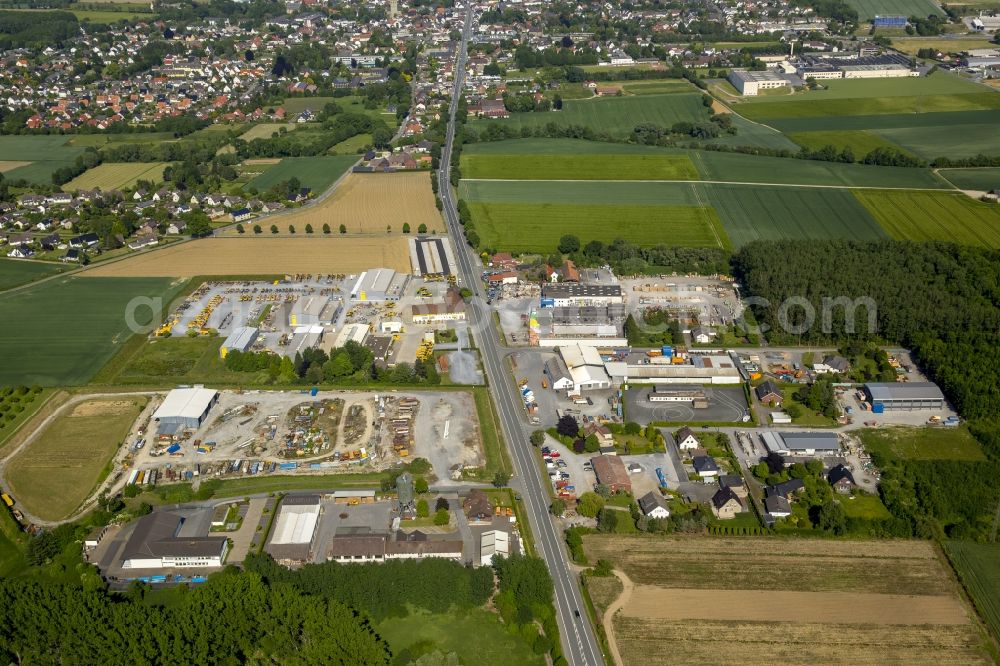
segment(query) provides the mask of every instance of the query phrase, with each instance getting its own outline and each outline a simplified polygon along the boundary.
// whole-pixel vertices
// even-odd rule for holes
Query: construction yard
[[[684,537],[662,538],[586,535],[583,543],[590,563],[607,558],[615,565],[620,584],[594,586],[594,602],[605,611],[603,621],[613,653],[619,653],[622,664],[703,664],[770,661],[779,653],[792,662],[961,664],[988,663],[978,623],[932,544],[906,541],[844,541],[761,538],[740,539]]]
[[[137,276],[191,277],[201,275],[219,276],[351,273],[357,273],[374,266],[382,266],[405,272],[411,270],[407,237],[400,235],[381,237],[333,237],[301,235],[297,237],[280,237],[209,238],[175,244],[169,247],[90,268],[82,274],[91,277],[124,277]]]
[[[147,474],[155,469],[157,482],[201,476],[223,476],[273,473],[322,473],[382,471],[419,456],[431,461],[436,479],[444,483],[461,479],[463,470],[483,466],[485,462],[476,408],[471,394],[460,392],[421,392],[409,394],[332,391],[234,392],[226,391],[219,394],[219,400],[200,427],[158,436],[156,422],[137,425],[146,432],[144,445],[124,448],[116,460],[124,471],[141,470]]]

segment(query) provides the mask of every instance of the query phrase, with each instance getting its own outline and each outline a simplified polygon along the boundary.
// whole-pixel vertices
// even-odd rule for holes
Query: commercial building
[[[732,70],[728,77],[729,82],[744,96],[757,96],[760,91],[788,87],[790,82],[774,71],[758,71]]]
[[[694,386],[678,386],[667,388],[661,387],[657,388],[649,394],[649,402],[656,402],[685,403],[691,404],[695,407],[707,407],[707,397],[704,389]]]
[[[218,392],[204,387],[194,387],[192,388],[174,389],[169,392],[163,402],[153,415],[153,420],[159,423],[163,432],[163,426],[174,426],[180,428],[196,429],[201,425],[211,408],[218,401]]]
[[[415,304],[410,307],[410,313],[412,320],[415,324],[425,324],[443,323],[451,321],[464,321],[466,317],[466,307],[458,288],[449,288],[445,295],[444,301],[440,303],[424,304]]]
[[[550,359],[545,363],[544,372],[548,378],[553,390],[572,390],[575,386],[570,372],[561,356],[557,355],[556,357]]]
[[[635,382],[645,384],[683,384],[692,385],[715,384],[738,384],[743,380],[738,366],[729,355],[716,354],[692,355],[683,363],[672,363],[672,359],[665,357],[649,358],[640,353],[633,353],[628,355],[624,361],[609,361],[604,364],[615,386],[620,386],[628,382]]]
[[[481,538],[480,557],[480,566],[490,566],[494,555],[500,555],[506,558],[510,553],[510,534],[501,530],[490,530],[483,533]]]
[[[281,353],[292,358],[297,353],[301,353],[308,349],[319,345],[322,340],[325,333],[325,328],[320,325],[297,326],[293,331],[291,338],[287,346],[282,349]]]
[[[794,455],[823,456],[831,456],[840,453],[840,442],[837,434],[830,432],[787,432],[765,431],[760,436],[762,442],[769,452],[777,453],[783,456]]]
[[[543,284],[541,291],[541,307],[592,306],[604,306],[624,303],[624,298],[620,285],[602,285],[566,283]]]
[[[219,351],[221,359],[225,359],[229,352],[234,350],[242,352],[248,351],[257,338],[260,331],[256,327],[244,327],[235,328],[222,344]]]
[[[433,540],[421,532],[410,533],[398,532],[394,539],[384,534],[339,534],[333,537],[327,550],[327,559],[343,563],[378,563],[395,559],[421,559],[436,557],[461,561],[463,554],[463,541],[450,539]]]
[[[334,341],[333,348],[340,348],[346,345],[347,341],[353,341],[362,345],[369,332],[368,326],[363,324],[346,324],[340,331]]]
[[[410,256],[413,273],[421,276],[446,275],[454,274],[456,264],[450,242],[447,238],[416,238],[409,241]]]
[[[353,302],[374,302],[397,301],[402,297],[410,276],[401,274],[390,268],[377,268],[363,272],[352,289],[350,297]]]
[[[322,325],[330,324],[339,314],[341,303],[339,299],[332,300],[327,296],[312,295],[299,298],[290,311],[288,321],[290,327]]]
[[[182,537],[178,535],[184,522],[183,516],[172,512],[158,511],[140,518],[126,544],[122,556],[122,569],[154,569],[196,567],[222,567],[229,549],[228,540],[224,537]]]
[[[306,496],[288,496],[280,504],[272,535],[265,549],[275,560],[287,566],[292,566],[306,562],[311,558],[313,540],[322,509],[319,495],[308,495]]]
[[[603,360],[595,348],[578,344],[559,347],[558,351],[570,374],[573,384],[573,389],[577,391],[606,389],[611,387],[611,380],[605,368]]]
[[[922,410],[941,409],[945,407],[945,399],[943,394],[936,384],[929,382],[906,382],[904,383],[871,383],[865,384],[864,389],[871,404],[873,413],[879,413],[889,410]]]
[[[602,455],[591,459],[594,472],[598,483],[606,485],[614,492],[631,492],[631,482],[628,473],[622,460],[618,456]]]

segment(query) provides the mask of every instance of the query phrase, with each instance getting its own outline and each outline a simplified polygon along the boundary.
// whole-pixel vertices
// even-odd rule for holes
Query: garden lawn
[[[866,429],[859,431],[859,436],[869,453],[879,453],[889,457],[907,460],[944,460],[977,461],[985,459],[979,444],[968,431],[965,425],[957,427],[888,427],[876,429]]]
[[[684,155],[663,154],[655,155],[620,155],[606,154],[590,156],[570,155],[462,155],[462,177],[476,179],[560,180],[698,180],[698,173],[688,157]]]
[[[1000,248],[1000,206],[976,201],[963,194],[869,190],[855,190],[854,195],[872,215],[891,237],[901,240],[926,241],[934,240],[954,242],[990,248]]]
[[[849,497],[844,497],[840,498],[840,503],[844,511],[848,518],[864,519],[869,520],[887,520],[891,518],[891,515],[882,502],[878,495],[859,494]]]
[[[132,334],[126,321],[126,311],[132,299],[163,297],[162,306],[164,313],[169,301],[172,283],[166,278],[104,278],[66,277],[0,295],[0,321],[4,321],[4,334],[0,336],[0,385],[36,384],[44,386],[79,385],[86,383],[90,378]],[[151,316],[148,306],[135,309],[135,321],[141,325],[149,324]]]
[[[608,242],[619,238],[641,246],[654,246],[662,243],[684,246],[728,247],[728,241],[716,215],[710,208],[693,206],[652,206],[621,204],[593,204],[589,205],[504,203],[470,203],[476,229],[484,245],[512,252],[553,252],[563,234],[574,234],[585,244],[593,239]]]
[[[256,188],[260,192],[265,191],[284,181],[297,178],[303,187],[311,188],[316,195],[325,190],[351,167],[358,159],[356,155],[337,155],[335,156],[293,157],[283,158],[280,163],[267,169],[264,173],[248,182],[244,189]]]
[[[989,191],[1000,188],[1000,167],[988,168],[943,169],[939,171],[940,175],[960,189],[983,191]]]
[[[389,644],[394,655],[408,654],[410,662],[414,661],[424,654],[436,651],[457,654],[460,663],[481,666],[507,666],[513,664],[528,666],[543,666],[546,662],[542,656],[535,655],[523,639],[504,631],[496,616],[482,609],[473,609],[457,614],[433,614],[415,611],[402,618],[390,618],[376,625],[376,630]]]
[[[885,233],[849,190],[805,187],[749,186],[712,183],[696,186],[705,190],[707,200],[715,208],[733,244],[737,248],[754,240],[799,239],[841,239],[876,240],[886,238]]]
[[[538,127],[553,123],[561,126],[578,125],[620,136],[629,135],[637,124],[650,123],[663,127],[669,127],[678,122],[707,122],[711,111],[702,104],[702,94],[687,94],[649,95],[598,98],[565,101],[562,111],[513,113],[508,119],[474,120],[472,126],[481,131],[487,124],[494,123],[513,128]]]
[[[53,263],[0,258],[0,290],[4,290],[27,283],[61,272],[67,268],[65,265]]]
[[[802,185],[839,185],[865,187],[887,187],[951,189],[950,185],[927,169],[888,167],[785,158],[705,151],[691,151],[691,158],[704,180]]]

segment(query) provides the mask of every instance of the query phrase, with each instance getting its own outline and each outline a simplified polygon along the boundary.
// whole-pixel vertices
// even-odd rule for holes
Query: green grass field
[[[978,612],[982,616],[994,638],[1000,638],[1000,544],[983,544],[961,541],[948,540],[943,542],[948,556],[958,573],[960,580],[972,599]]]
[[[1000,154],[1000,135],[995,124],[970,124],[957,127],[944,125],[940,126],[886,129],[880,130],[879,134],[896,143],[909,151],[929,160],[941,157],[949,157],[954,158],[971,157],[981,154],[993,155]]]
[[[740,114],[750,119],[770,124],[769,120],[796,118],[817,118],[893,114],[911,114],[1000,109],[1000,92],[975,92],[973,93],[929,95],[925,96],[897,96],[852,98],[830,98],[797,100],[794,96],[782,101],[741,105],[738,109]]]
[[[634,95],[669,94],[688,92],[698,92],[698,89],[692,84],[686,80],[668,79],[664,80],[635,81],[622,84],[622,88],[626,93]]]
[[[706,190],[707,199],[717,212],[734,246],[739,247],[754,240],[814,238],[819,239],[836,238],[866,240],[882,239],[886,235],[849,190],[796,187],[748,186],[721,184],[699,185]]]
[[[901,16],[908,17],[913,16],[926,17],[932,14],[942,15],[940,8],[929,0],[847,0],[847,4],[857,10],[860,21],[871,21],[876,15],[889,16]]]
[[[557,180],[697,180],[698,173],[688,156],[663,153],[658,155],[621,155],[605,154],[592,156],[562,155],[463,155],[461,160],[463,177],[478,179]]]
[[[543,656],[535,655],[525,641],[503,629],[496,615],[480,608],[459,613],[433,614],[422,612],[412,612],[405,617],[388,619],[376,625],[376,630],[389,644],[394,655],[409,654],[409,664],[428,652],[454,653],[458,658],[458,663],[482,666],[505,666],[512,664],[531,666],[541,666],[546,663]]]
[[[702,96],[698,94],[670,94],[612,97],[565,101],[562,111],[517,113],[511,115],[509,119],[495,120],[473,120],[471,126],[481,130],[488,122],[515,128],[536,127],[554,123],[560,126],[581,125],[618,135],[630,134],[637,124],[648,123],[669,127],[680,121],[705,122],[710,112],[702,103]]]
[[[1000,248],[1000,206],[975,201],[963,194],[920,192],[858,190],[853,193],[891,237],[903,240],[924,241],[933,240],[948,241],[991,248]]]
[[[840,499],[840,503],[843,508],[846,515],[850,518],[873,520],[887,520],[892,517],[878,495],[867,495],[857,494],[852,497],[845,497]]]
[[[985,111],[956,111],[915,114],[911,113],[900,113],[877,115],[845,115],[837,117],[768,119],[766,124],[781,132],[789,133],[819,131],[866,130],[882,130],[906,128],[927,128],[928,133],[940,131],[940,128],[947,128],[946,135],[954,139],[956,134],[965,134],[969,126],[990,125],[1000,122],[1000,111],[994,110]]]
[[[346,155],[355,155],[372,144],[373,139],[371,134],[358,134],[335,145],[329,150],[329,154]]]
[[[685,151],[642,145],[612,143],[572,139],[528,138],[466,144],[463,148],[462,156],[511,155],[529,156],[546,155],[649,155],[680,154]]]
[[[3,160],[16,161],[27,161],[32,163],[4,173],[4,180],[11,182],[23,179],[31,183],[50,185],[52,173],[59,168],[72,165],[79,154],[83,153],[83,148],[66,145],[68,137],[57,135],[9,135],[0,137],[0,154]]]
[[[846,130],[844,131],[821,131],[790,133],[788,137],[800,146],[812,150],[817,150],[829,145],[834,146],[839,151],[849,147],[858,160],[876,148],[891,148],[899,150],[900,147],[879,134],[865,130]]]
[[[147,401],[145,397],[123,397],[87,401],[66,409],[26,448],[10,459],[5,475],[15,496],[32,513],[45,520],[60,520],[69,516],[90,494],[107,471],[109,460],[122,442]]]
[[[354,155],[338,155],[336,156],[301,157],[290,157],[282,159],[280,163],[267,169],[267,171],[248,182],[244,189],[255,188],[259,191],[264,191],[293,177],[297,177],[303,186],[311,188],[316,195],[325,190],[342,175],[358,160]]]
[[[869,452],[878,453],[895,458],[910,460],[953,460],[976,461],[985,459],[978,443],[965,426],[953,427],[891,427],[859,430],[859,436]]]
[[[954,39],[913,37],[892,38],[893,47],[910,55],[916,55],[919,50],[927,48],[935,49],[944,53],[959,53],[974,49],[994,48],[996,46],[986,38],[960,39]]]
[[[149,144],[175,140],[174,134],[170,132],[145,132],[139,133],[110,134],[106,133],[84,134],[73,135],[69,137],[69,145],[79,147],[98,147],[116,144]]]
[[[112,24],[122,20],[129,20],[138,18],[150,20],[156,17],[152,14],[148,12],[118,11],[96,10],[87,10],[69,9],[81,22],[88,21],[92,23],[97,23]]]
[[[224,338],[218,337],[175,337],[130,341],[92,380],[93,384],[127,385],[148,387],[169,386],[179,383],[253,384],[258,379],[264,384],[268,379],[265,372],[259,378],[251,374],[229,372],[219,358],[219,350]]]
[[[737,128],[737,135],[726,134],[704,142],[708,145],[743,146],[750,146],[778,150],[798,151],[798,146],[783,134],[775,129],[752,121],[733,113],[731,113],[733,126]]]
[[[10,259],[0,257],[0,291],[31,282],[66,270],[66,265],[53,263]]]
[[[639,245],[651,246],[663,243],[674,245],[728,247],[728,242],[715,214],[710,208],[693,206],[652,206],[621,204],[597,204],[581,205],[545,203],[539,204],[511,203],[470,203],[476,229],[485,245],[513,252],[554,252],[560,237],[566,234],[574,234],[584,243],[594,239],[608,242],[620,238]]]
[[[793,104],[805,101],[873,98],[877,99],[893,97],[927,97],[990,92],[989,88],[957,76],[938,71],[931,76],[869,79],[838,79],[821,81],[823,89],[806,91],[778,100],[762,98],[745,98],[750,106],[764,106]]]
[[[1000,188],[1000,167],[994,168],[943,169],[938,174],[961,189],[988,191]]]
[[[803,185],[839,185],[863,187],[888,187],[950,189],[950,185],[933,174],[932,170],[900,167],[886,167],[773,157],[706,151],[690,151],[691,158],[703,179],[737,182],[750,182]]]
[[[132,187],[139,180],[147,180],[156,185],[162,182],[164,169],[169,164],[164,162],[144,163],[103,163],[86,171],[61,187],[64,191],[71,192],[98,188],[105,191]]]
[[[133,299],[163,297],[164,312],[169,302],[168,296],[181,286],[162,278],[100,278],[68,277],[53,280],[10,293],[0,294],[0,320],[4,321],[4,335],[0,336],[0,385],[36,384],[44,386],[83,385],[132,334],[125,319],[128,306]],[[136,322],[142,325],[150,321],[149,307],[137,307],[134,314]]]
[[[584,181],[574,182],[548,183],[543,181],[516,181],[512,182],[490,181],[461,181],[459,189],[460,196],[471,204],[475,202],[486,203],[562,204],[579,205],[619,203],[649,206],[661,205],[672,206],[705,206],[694,184],[676,183],[606,182],[597,187],[592,183]]]

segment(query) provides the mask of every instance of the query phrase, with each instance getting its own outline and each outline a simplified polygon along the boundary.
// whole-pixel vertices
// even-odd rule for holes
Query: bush
[[[433,522],[437,526],[443,526],[447,525],[450,521],[450,516],[449,512],[445,509],[439,509],[435,514]]]
[[[417,501],[416,510],[416,515],[421,518],[430,516],[429,505],[426,499],[421,499]]]

